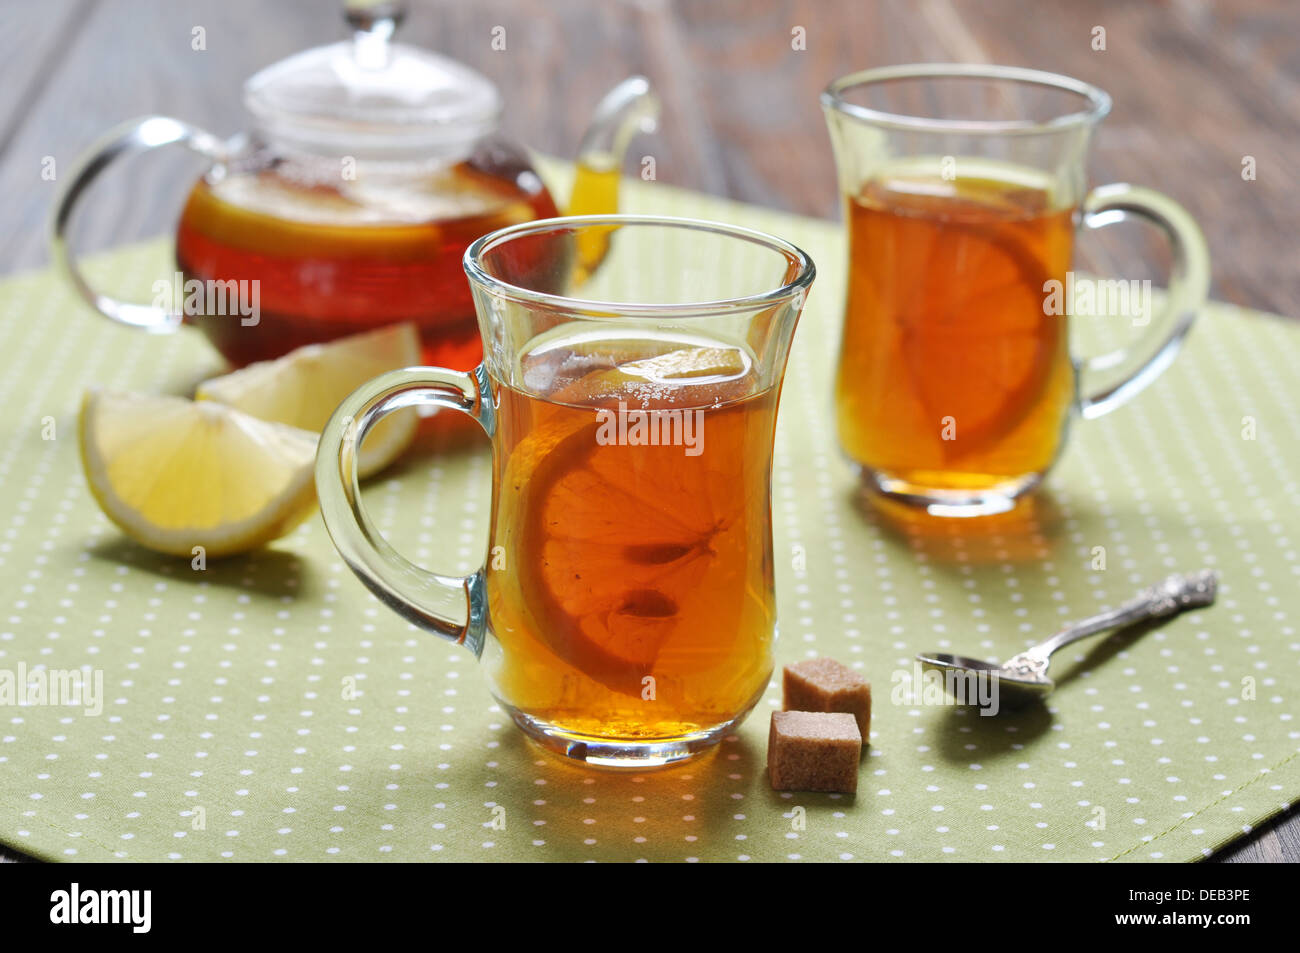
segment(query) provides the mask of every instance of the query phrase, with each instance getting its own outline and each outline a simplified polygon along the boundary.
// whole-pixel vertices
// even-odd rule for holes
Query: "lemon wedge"
[[[276,360],[254,363],[242,369],[200,384],[195,395],[197,401],[214,401],[231,406],[255,417],[320,433],[339,403],[361,384],[382,373],[420,363],[420,342],[414,325],[404,323],[328,342],[301,347]],[[358,471],[362,478],[379,471],[392,462],[410,445],[419,423],[414,409],[404,409],[388,415],[369,431],[358,457]]]
[[[313,472],[317,438],[311,432],[256,418],[215,402],[199,403],[176,397],[90,390],[83,399],[78,433],[83,465],[92,494],[106,515],[134,540],[152,550],[191,557],[199,546],[208,558],[251,550],[290,531],[316,510]]]

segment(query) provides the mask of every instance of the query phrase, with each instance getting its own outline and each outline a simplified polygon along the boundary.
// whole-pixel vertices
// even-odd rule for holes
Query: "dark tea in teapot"
[[[236,316],[194,314],[185,319],[200,328],[227,359],[237,365],[276,357],[302,345],[336,338],[407,320],[419,327],[424,363],[468,370],[480,360],[481,347],[470,290],[462,272],[462,255],[473,239],[501,227],[558,214],[554,202],[536,175],[524,168],[462,162],[419,176],[341,175],[339,162],[321,164],[280,160],[260,168],[229,168],[200,180],[191,193],[180,218],[176,246],[177,262],[186,279],[259,281],[260,313],[254,326]]]

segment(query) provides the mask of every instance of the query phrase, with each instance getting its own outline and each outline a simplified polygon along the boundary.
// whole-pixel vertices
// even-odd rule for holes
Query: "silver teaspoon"
[[[1188,609],[1207,606],[1214,602],[1217,588],[1217,573],[1204,569],[1193,573],[1171,575],[1162,581],[1144,589],[1128,602],[1068,626],[1043,642],[1024,651],[1000,664],[947,653],[919,653],[916,658],[927,669],[960,676],[946,683],[966,684],[972,689],[975,679],[989,679],[1000,703],[1013,709],[1046,696],[1054,689],[1054,681],[1046,675],[1051,655],[1062,647],[1101,632],[1143,621],[1171,616]],[[971,691],[966,695],[974,702],[976,695]]]

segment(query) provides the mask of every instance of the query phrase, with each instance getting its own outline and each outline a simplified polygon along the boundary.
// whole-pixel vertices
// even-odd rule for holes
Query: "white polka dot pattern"
[[[783,663],[829,654],[869,676],[877,699],[857,797],[771,792],[763,773],[768,714],[780,704],[779,679],[736,737],[699,762],[653,775],[589,773],[532,749],[491,699],[471,657],[406,625],[367,594],[337,558],[317,518],[272,548],[196,571],[126,543],[86,493],[77,457],[74,415],[87,384],[179,393],[219,367],[198,334],[150,338],[93,318],[47,273],[0,284],[0,521],[0,671],[91,667],[104,673],[104,713],[91,717],[74,708],[0,706],[0,840],[48,859],[299,860],[1194,860],[1285,808],[1300,789],[1300,735],[1289,685],[1300,661],[1296,616],[1300,422],[1295,390],[1300,328],[1215,305],[1172,370],[1129,407],[1073,430],[1071,446],[1040,499],[977,536],[873,514],[855,497],[853,477],[833,444],[828,373],[837,343],[843,254],[838,227],[641,183],[627,184],[630,209],[720,219],[777,233],[809,250],[821,269],[789,365],[772,479]],[[1115,604],[1163,572],[1204,565],[1222,572],[1220,604],[1132,639],[1082,643],[1059,658],[1060,688],[1048,708],[1000,718],[891,702],[895,672],[911,672],[914,652],[930,648],[1006,657],[1102,604]],[[483,452],[430,453],[426,446],[366,489],[371,514],[400,550],[449,572],[476,564],[485,540],[490,468]],[[100,279],[137,291],[171,269],[160,244],[119,251],[98,263]],[[1094,318],[1080,335],[1101,346],[1114,324]],[[54,418],[56,439],[42,439],[45,419]]]

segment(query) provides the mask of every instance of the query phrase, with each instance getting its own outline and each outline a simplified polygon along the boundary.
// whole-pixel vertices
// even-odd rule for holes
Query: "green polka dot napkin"
[[[192,571],[188,562],[150,554],[124,539],[91,502],[80,471],[74,423],[87,384],[180,394],[221,367],[198,333],[158,337],[129,331],[94,316],[48,271],[8,279],[0,292],[0,681],[87,667],[102,677],[102,708],[0,704],[0,841],[41,858],[91,860],[902,860],[1196,860],[1285,808],[1300,790],[1300,733],[1291,686],[1300,658],[1297,534],[1300,330],[1277,318],[1212,306],[1173,369],[1131,405],[1098,422],[1075,425],[1069,450],[1033,505],[978,530],[879,514],[863,503],[832,439],[829,379],[840,319],[843,247],[838,226],[633,181],[624,191],[630,209],[718,219],[770,231],[807,248],[821,271],[796,338],[783,398],[773,477],[781,663],[830,655],[863,672],[875,686],[873,730],[856,797],[772,792],[763,773],[769,712],[780,704],[779,678],[736,736],[703,759],[666,772],[631,775],[582,770],[532,748],[492,701],[470,655],[409,626],[370,597],[336,556],[318,517],[266,550]],[[911,705],[901,689],[917,650],[934,649],[1003,658],[1171,571],[1203,566],[1222,572],[1219,604],[1131,637],[1083,642],[1056,657],[1059,686],[1048,707],[989,719],[947,705]],[[426,443],[367,487],[368,508],[394,544],[417,560],[452,572],[472,569],[485,546],[490,470],[483,444],[450,450]],[[96,262],[96,280],[146,296],[153,279],[174,270],[162,242],[120,250]],[[1077,330],[1099,347],[1118,323],[1092,319]]]

